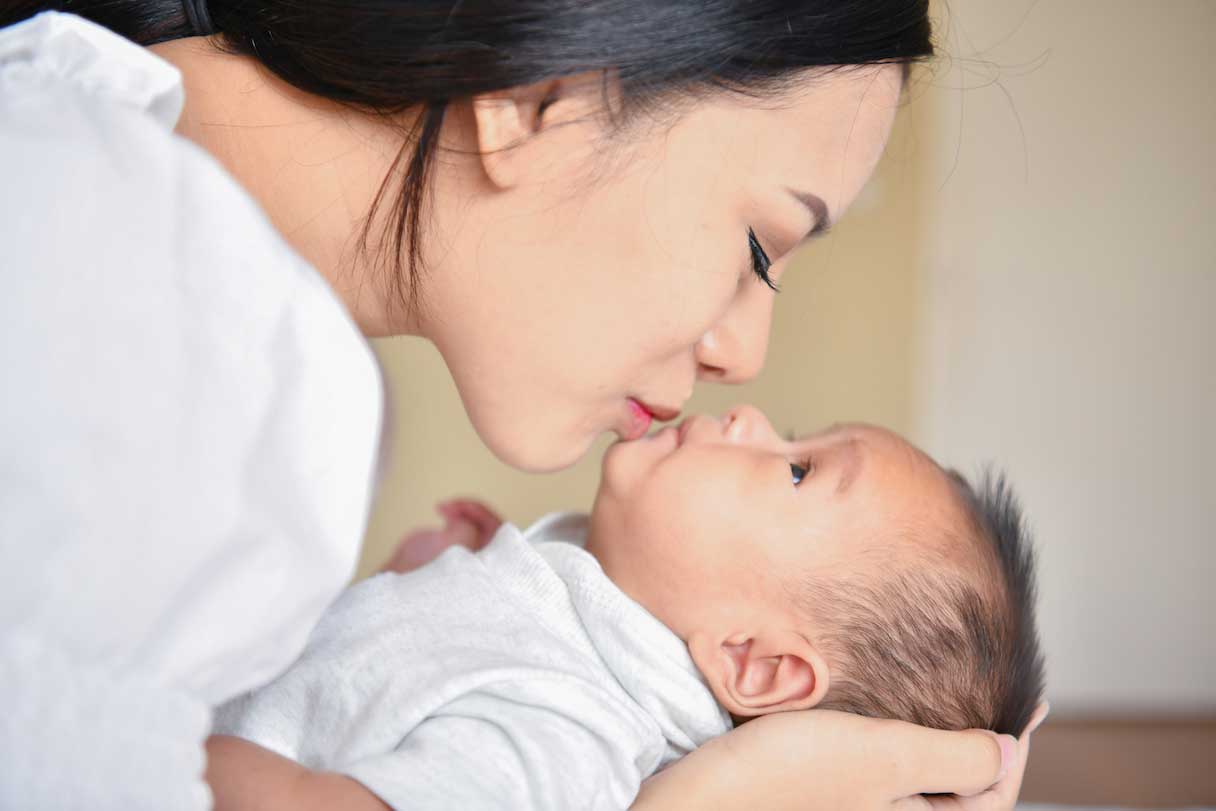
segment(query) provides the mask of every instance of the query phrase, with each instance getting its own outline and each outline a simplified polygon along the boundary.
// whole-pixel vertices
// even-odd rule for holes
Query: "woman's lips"
[[[626,441],[638,439],[646,435],[653,421],[653,415],[648,409],[635,399],[629,397],[627,401],[629,409],[629,424],[621,434],[621,438]]]
[[[662,422],[666,422],[674,419],[680,415],[680,408],[672,408],[654,405],[641,401],[634,401],[639,403],[643,409],[647,411],[654,419]]]
[[[678,409],[666,408],[647,404],[630,396],[627,400],[629,414],[626,427],[619,432],[622,439],[628,441],[638,439],[646,435],[655,420],[664,421],[673,419],[680,414]]]

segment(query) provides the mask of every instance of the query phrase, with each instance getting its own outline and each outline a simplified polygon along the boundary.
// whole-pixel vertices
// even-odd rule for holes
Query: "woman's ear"
[[[587,116],[603,105],[603,72],[596,71],[478,95],[472,98],[472,112],[476,126],[477,146],[486,175],[495,186],[505,190],[518,184],[529,166],[543,163],[543,155],[533,154],[534,150],[520,148],[530,144],[536,136],[558,125],[571,122]]]
[[[518,156],[514,155],[515,147],[527,140],[537,129],[539,104],[535,103],[532,95],[524,92],[532,88],[520,88],[477,96],[472,99],[473,116],[476,123],[477,145],[486,174],[493,184],[501,188],[511,188],[518,181]]]
[[[734,635],[724,638],[697,631],[689,637],[688,646],[695,663],[707,680],[719,703],[735,716],[755,716],[775,712],[810,708],[819,703],[828,690],[829,672],[826,661],[816,648],[801,634],[786,630]]]

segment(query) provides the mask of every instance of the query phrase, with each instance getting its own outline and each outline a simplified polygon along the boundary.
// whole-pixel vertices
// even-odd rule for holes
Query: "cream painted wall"
[[[1049,687],[1056,713],[1216,713],[1216,310],[1216,161],[1216,51],[1216,2],[1184,0],[1149,5],[1133,0],[1071,0],[1065,4],[970,0],[953,5],[952,53],[965,54],[1005,41],[982,56],[1002,65],[1001,83],[962,93],[943,89],[964,83],[959,65],[923,100],[936,132],[920,135],[932,182],[925,183],[924,290],[918,406],[920,437],[940,459],[970,468],[980,459],[1000,460],[1020,490],[1039,541],[1041,560],[1041,624],[1049,661]],[[994,74],[972,61],[964,82],[979,87]],[[1022,62],[1039,63],[1032,71],[1011,67]]]

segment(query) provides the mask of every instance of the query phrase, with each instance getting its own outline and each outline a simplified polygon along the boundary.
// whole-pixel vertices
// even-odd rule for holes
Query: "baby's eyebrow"
[[[864,465],[863,454],[860,441],[854,436],[841,442],[835,449],[840,456],[840,477],[837,484],[836,493],[842,495],[847,492],[860,473]]]

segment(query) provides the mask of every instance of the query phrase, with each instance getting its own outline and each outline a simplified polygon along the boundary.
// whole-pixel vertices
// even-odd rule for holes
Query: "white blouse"
[[[203,750],[212,706],[274,677],[296,657],[320,614],[352,574],[374,484],[383,407],[382,386],[375,357],[332,290],[280,237],[253,199],[205,152],[172,132],[184,102],[180,73],[151,52],[76,16],[48,12],[0,31],[0,699],[0,809],[209,809]]]

